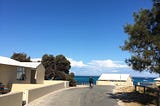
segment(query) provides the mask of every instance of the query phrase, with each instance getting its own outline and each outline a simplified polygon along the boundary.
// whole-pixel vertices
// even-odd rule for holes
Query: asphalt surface
[[[114,99],[111,97],[113,88],[115,87],[111,86],[94,86],[93,88],[85,87],[77,87],[73,88],[65,89],[59,91],[53,92],[34,101],[27,105],[25,106],[120,106],[116,103],[119,102],[115,99]]]

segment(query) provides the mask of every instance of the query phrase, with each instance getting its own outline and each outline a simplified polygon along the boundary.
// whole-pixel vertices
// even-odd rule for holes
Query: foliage
[[[140,9],[140,11],[136,13],[135,11],[133,14],[134,20],[134,24],[127,24],[124,26],[124,30],[128,35],[128,40],[126,40],[124,44],[121,48],[125,51],[129,51],[131,53],[131,57],[130,59],[126,59],[126,63],[134,69],[134,70],[141,71],[147,70],[151,72],[160,73],[160,3],[157,2],[157,0],[154,0],[152,9]]]
[[[55,59],[56,69],[56,70],[63,71],[67,74],[69,74],[69,69],[71,68],[70,63],[63,55],[57,55]]]
[[[44,64],[45,70],[45,79],[51,79],[55,80],[53,79],[60,80],[68,80],[70,82],[70,86],[75,86],[76,82],[75,84],[74,75],[74,73],[69,74],[69,69],[71,68],[70,63],[66,58],[66,57],[62,55],[58,55],[55,57],[52,55],[45,54],[44,56],[43,54],[42,61],[43,66]]]
[[[74,73],[72,73],[68,74],[70,75],[66,74],[66,80],[69,81],[69,86],[76,86],[76,81],[74,79]]]
[[[45,79],[51,79],[54,75],[55,77],[54,67],[55,61],[55,57],[52,55],[44,54],[42,57],[42,63],[45,68]]]
[[[12,59],[22,62],[30,62],[30,60],[31,62],[30,57],[26,56],[28,55],[24,53],[13,53],[12,57],[11,55],[11,59]]]

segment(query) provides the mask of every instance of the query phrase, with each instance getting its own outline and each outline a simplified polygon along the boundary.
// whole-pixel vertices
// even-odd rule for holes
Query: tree
[[[74,79],[74,75],[75,77],[74,73],[70,73],[69,76],[67,73],[66,78],[66,80],[69,81],[69,86],[76,86],[76,81]]]
[[[49,79],[64,80],[68,80],[70,84],[70,86],[74,86],[76,85],[76,81],[74,79],[74,73],[69,74],[69,69],[71,68],[70,63],[65,56],[61,55],[57,55],[55,58],[53,55],[51,55],[46,54],[42,56],[42,64],[44,65],[45,69],[45,79]]]
[[[61,55],[57,55],[55,59],[56,69],[57,70],[62,71],[67,74],[69,74],[69,69],[71,68],[70,63],[66,58],[65,56]]]
[[[126,58],[126,63],[134,69],[134,70],[141,71],[148,70],[146,71],[158,73],[160,74],[160,2],[157,1],[159,0],[153,0],[153,4],[152,9],[142,9],[138,12],[136,13],[135,11],[133,14],[134,20],[134,24],[126,24],[124,27],[124,32],[128,34],[128,38],[125,42],[123,46],[121,46],[122,50],[127,51],[129,51],[131,54],[131,58],[127,59]]]
[[[28,55],[25,53],[13,53],[12,57],[11,55],[11,59],[12,59],[22,62],[30,62],[31,60],[30,61],[30,56],[26,56]]]
[[[58,55],[55,57],[52,55],[45,54],[44,56],[43,54],[42,61],[43,66],[44,64],[45,70],[45,79],[47,79],[52,76],[53,77],[57,79],[61,79],[65,80],[66,79],[65,74],[69,74],[69,70],[71,66],[70,67],[70,62],[65,58],[66,57],[62,55]]]
[[[50,79],[50,78],[55,76],[54,66],[55,62],[55,57],[52,55],[44,54],[42,57],[42,63],[45,69],[45,79]]]

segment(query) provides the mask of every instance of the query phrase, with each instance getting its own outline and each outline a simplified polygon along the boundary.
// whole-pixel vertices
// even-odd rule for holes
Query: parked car
[[[5,94],[9,92],[9,89],[8,88],[4,88],[6,87],[0,82],[0,94]]]

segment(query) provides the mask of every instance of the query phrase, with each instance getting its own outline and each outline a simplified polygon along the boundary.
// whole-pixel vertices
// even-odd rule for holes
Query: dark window
[[[26,78],[25,68],[21,67],[18,67],[17,70],[17,80],[25,80]]]

